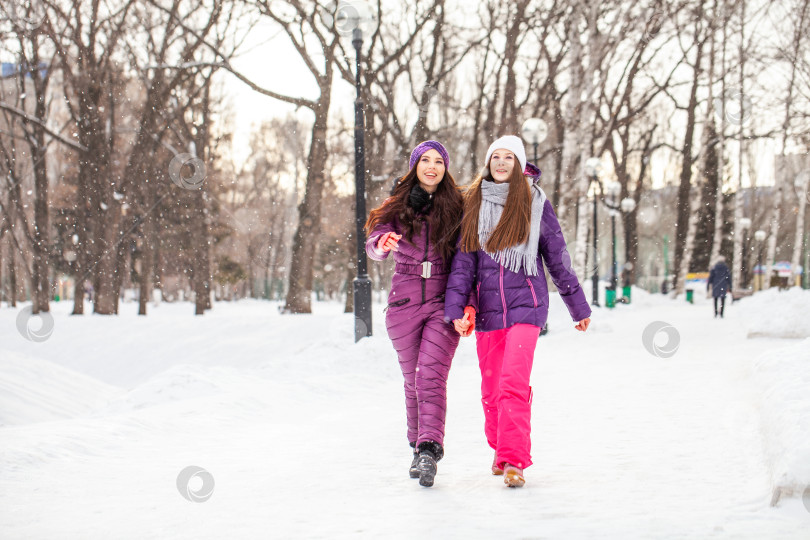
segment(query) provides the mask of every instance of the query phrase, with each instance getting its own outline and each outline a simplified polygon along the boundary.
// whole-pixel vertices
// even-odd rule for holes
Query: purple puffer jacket
[[[571,269],[571,262],[558,220],[550,202],[546,200],[542,217],[537,266],[540,271],[538,276],[528,276],[522,269],[517,273],[503,267],[482,250],[470,254],[459,250],[453,259],[451,273],[447,286],[445,304],[445,320],[452,321],[463,317],[463,309],[468,304],[468,297],[475,286],[477,300],[476,331],[489,331],[507,328],[520,323],[544,327],[547,321],[549,296],[547,283],[542,269],[544,262],[552,279],[575,322],[591,316],[591,310],[575,274]],[[529,163],[527,168],[538,182],[539,170]]]
[[[388,299],[389,306],[396,305],[399,301],[408,299],[412,302],[425,302],[445,294],[445,289],[451,266],[444,263],[440,256],[429,243],[429,224],[425,220],[419,234],[415,234],[411,243],[403,236],[398,243],[398,251],[394,251],[395,270]],[[386,259],[391,252],[382,252],[376,248],[380,236],[388,232],[403,234],[400,222],[396,218],[393,223],[380,224],[370,233],[366,243],[366,251],[371,259],[379,261]],[[429,266],[429,279],[422,279],[422,275],[426,275]]]

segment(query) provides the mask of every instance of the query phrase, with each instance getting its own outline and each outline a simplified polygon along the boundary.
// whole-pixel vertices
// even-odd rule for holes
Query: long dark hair
[[[436,253],[440,255],[445,262],[449,262],[454,254],[461,222],[463,207],[463,198],[450,171],[445,170],[443,178],[434,193],[432,208],[426,216],[430,229],[430,241]],[[384,201],[381,206],[371,211],[365,226],[367,234],[380,224],[393,222],[395,218],[399,220],[403,230],[403,235],[411,244],[414,234],[420,234],[423,220],[408,203],[411,190],[419,183],[416,172],[417,164],[398,181],[391,196]]]
[[[529,235],[531,215],[531,191],[526,178],[517,163],[508,179],[509,188],[503,212],[498,223],[488,239],[485,248],[487,252],[494,253],[515,245],[525,243]],[[479,213],[482,200],[482,192],[481,185],[483,181],[492,181],[491,172],[485,177],[479,174],[464,192],[464,212],[461,228],[461,250],[465,252],[472,252],[480,250],[478,230]]]

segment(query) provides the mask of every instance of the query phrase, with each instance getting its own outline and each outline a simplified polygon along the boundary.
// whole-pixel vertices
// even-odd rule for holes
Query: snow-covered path
[[[341,538],[345,537],[560,538],[810,538],[810,514],[796,497],[773,507],[758,410],[761,398],[751,379],[751,363],[763,352],[791,343],[785,339],[746,339],[734,305],[723,320],[711,319],[709,307],[644,296],[632,305],[597,311],[587,334],[575,332],[559,300],[553,297],[551,333],[539,341],[533,375],[533,466],[527,470],[527,487],[511,491],[488,472],[492,455],[483,438],[474,338],[462,340],[450,377],[446,451],[434,488],[424,489],[407,477],[410,450],[405,442],[401,377],[384,330],[381,307],[375,313],[375,336],[352,345],[352,319],[336,305],[319,305],[314,316],[280,316],[269,302],[219,303],[211,314],[194,319],[189,305],[163,305],[145,319],[124,313],[118,318],[68,318],[65,304],[55,306],[55,334],[45,343],[29,343],[16,334],[13,309],[0,309],[0,424],[0,502],[0,538]],[[181,470],[193,464],[208,470],[216,483],[212,497],[201,504],[182,498],[175,483]],[[654,321],[666,321],[680,332],[679,348],[671,358],[657,358],[642,345],[643,330]]]

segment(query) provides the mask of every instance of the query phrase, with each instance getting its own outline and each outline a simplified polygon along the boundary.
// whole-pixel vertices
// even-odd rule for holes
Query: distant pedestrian
[[[719,256],[716,263],[711,269],[707,285],[707,291],[711,290],[714,301],[714,316],[723,318],[725,299],[726,294],[731,292],[732,288],[731,273],[725,262],[725,256]]]

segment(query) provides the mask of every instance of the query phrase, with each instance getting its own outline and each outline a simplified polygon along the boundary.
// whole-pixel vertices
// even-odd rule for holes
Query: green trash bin
[[[624,299],[627,304],[629,304],[631,299],[631,286],[624,286],[622,290],[623,290],[622,294]]]
[[[616,290],[611,288],[606,288],[606,300],[605,304],[607,308],[614,308],[615,306],[616,294]]]
[[[693,298],[694,291],[691,289],[687,289],[686,292],[686,301],[693,304],[694,303]]]

